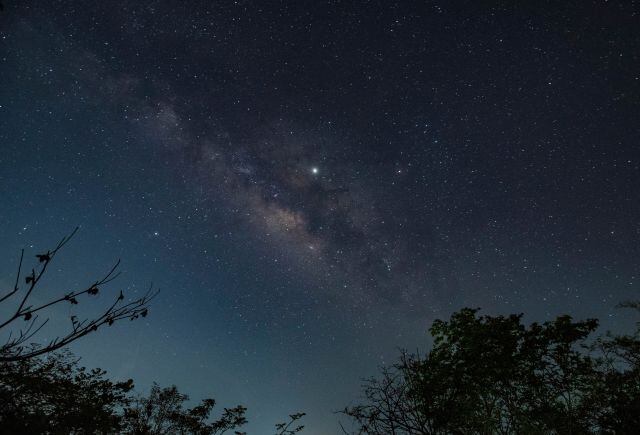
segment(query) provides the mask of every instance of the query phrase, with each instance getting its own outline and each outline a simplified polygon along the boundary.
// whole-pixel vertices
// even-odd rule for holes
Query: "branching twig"
[[[128,303],[124,303],[124,295],[121,291],[113,303],[100,315],[92,319],[87,318],[79,321],[76,315],[71,316],[72,329],[66,335],[57,337],[44,346],[40,347],[30,346],[27,351],[25,346],[48,322],[48,318],[36,326],[39,313],[55,305],[66,302],[75,305],[79,304],[79,298],[85,295],[94,296],[98,294],[101,286],[109,283],[119,276],[118,268],[120,264],[119,259],[106,275],[82,290],[72,291],[35,307],[28,304],[29,300],[54,257],[69,241],[76,233],[79,228],[75,228],[72,233],[62,239],[53,250],[35,256],[41,265],[39,270],[33,269],[30,274],[24,277],[27,287],[15,311],[5,320],[0,322],[0,330],[9,326],[19,319],[29,322],[28,328],[19,330],[17,335],[10,331],[9,336],[4,345],[0,346],[0,361],[14,361],[23,360],[57,350],[86,335],[95,331],[104,324],[110,326],[115,322],[126,319],[133,320],[147,315],[149,302],[159,293],[151,286],[144,296]],[[0,298],[0,303],[5,302],[14,295],[20,292],[20,282],[24,257],[24,249],[21,254],[14,288],[5,295]]]
[[[300,432],[304,429],[304,425],[298,425],[292,428],[291,426],[297,421],[306,415],[305,413],[302,412],[290,415],[289,416],[290,420],[285,423],[279,423],[275,425],[276,429],[276,435],[293,435]]]

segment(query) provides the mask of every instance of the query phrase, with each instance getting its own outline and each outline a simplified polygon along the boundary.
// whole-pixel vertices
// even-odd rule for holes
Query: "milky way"
[[[118,377],[134,377],[142,390],[153,382],[174,383],[195,397],[214,395],[224,404],[248,404],[251,433],[266,433],[280,417],[299,409],[307,411],[310,434],[334,433],[338,428],[334,412],[356,398],[359,380],[395,358],[398,347],[426,349],[428,323],[463,306],[479,306],[491,313],[525,312],[528,319],[544,320],[560,313],[602,318],[606,327],[629,325],[630,320],[614,308],[619,301],[637,297],[640,272],[640,139],[639,18],[637,6],[627,2],[572,2],[510,6],[493,2],[287,2],[51,1],[36,5],[6,0],[0,19],[0,214],[3,280],[12,273],[19,248],[40,249],[78,225],[82,227],[58,269],[60,285],[74,285],[119,257],[123,260],[122,286],[133,296],[152,281],[163,289],[146,322],[86,340],[74,349],[91,365],[101,365]]]

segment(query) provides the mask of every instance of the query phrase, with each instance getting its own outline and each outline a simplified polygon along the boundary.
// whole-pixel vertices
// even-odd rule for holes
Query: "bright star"
[[[312,166],[311,171],[314,175],[317,175],[319,172],[319,168],[317,167],[313,167]]]

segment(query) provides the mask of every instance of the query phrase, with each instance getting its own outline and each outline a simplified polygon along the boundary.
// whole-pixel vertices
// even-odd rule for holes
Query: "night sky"
[[[222,406],[247,405],[250,433],[266,434],[289,413],[305,410],[308,435],[337,433],[338,410],[358,399],[360,380],[397,359],[399,348],[429,349],[428,325],[464,306],[481,307],[488,314],[525,312],[527,321],[544,321],[562,313],[602,319],[604,329],[629,327],[632,319],[615,304],[640,295],[640,5],[633,1],[500,2],[362,1],[5,1],[0,23],[0,288],[10,287],[21,247],[30,255],[49,248],[79,225],[80,231],[58,257],[46,280],[52,290],[89,283],[121,257],[123,274],[111,287],[133,298],[152,284],[162,289],[147,318],[100,331],[71,346],[87,365],[104,367],[114,378],[134,378],[140,392],[155,382],[175,385],[195,399],[213,395]]]

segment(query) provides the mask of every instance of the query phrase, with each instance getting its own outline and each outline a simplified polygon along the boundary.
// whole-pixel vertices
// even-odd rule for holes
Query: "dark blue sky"
[[[306,411],[309,435],[337,432],[336,411],[356,399],[361,377],[373,375],[378,365],[394,361],[399,347],[428,349],[427,325],[463,306],[479,306],[489,313],[525,312],[529,320],[545,320],[561,313],[602,318],[605,328],[623,328],[631,322],[615,303],[638,296],[640,284],[640,17],[635,2],[468,2],[308,1],[282,2],[56,1],[32,3],[6,0],[0,20],[0,285],[10,284],[20,248],[45,250],[78,225],[82,228],[49,276],[52,288],[89,282],[121,257],[125,274],[113,285],[133,297],[152,282],[162,289],[147,319],[100,332],[72,347],[88,365],[105,367],[114,377],[133,377],[142,392],[154,381],[176,385],[193,397],[215,396],[222,406],[247,404],[250,433],[268,433],[272,425],[294,410]]]

